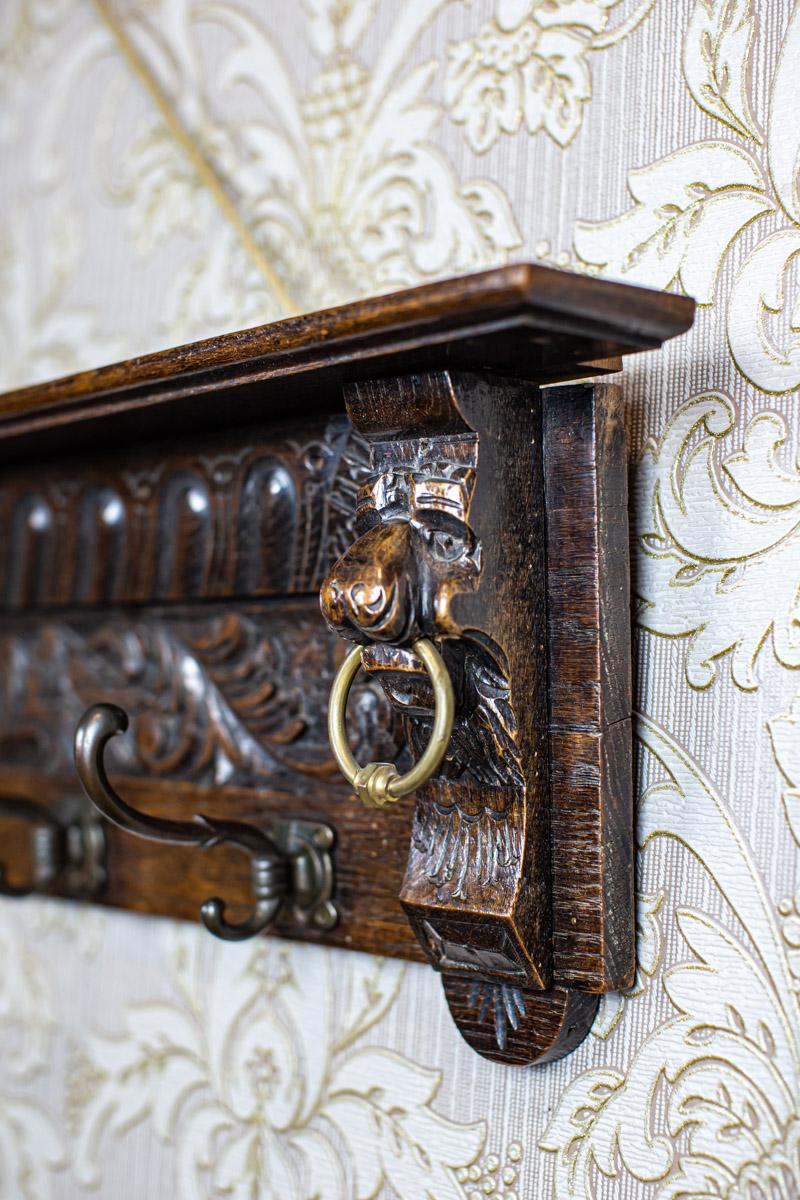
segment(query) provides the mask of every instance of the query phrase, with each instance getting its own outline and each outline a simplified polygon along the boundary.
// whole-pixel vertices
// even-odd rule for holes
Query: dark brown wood
[[[632,705],[626,451],[621,395],[613,384],[595,388],[581,385],[547,390],[544,394],[544,466],[547,519],[548,644],[550,681],[550,728],[553,819],[553,907],[555,979],[562,985],[602,992],[631,986],[635,969],[635,947],[629,933],[633,926],[633,808],[630,717]]]
[[[584,1038],[593,1021],[599,1001],[599,996],[575,990],[538,991],[444,974],[442,981],[450,1012],[462,1037],[481,1055],[506,1065],[517,1066],[540,1065],[568,1055]]]
[[[309,593],[317,590],[331,562],[351,541],[355,495],[368,467],[366,449],[342,415],[198,435],[190,434],[152,446],[140,442],[100,455],[65,456],[52,461],[5,468],[0,494],[0,610],[120,604]]]
[[[540,385],[614,371],[624,353],[657,347],[692,324],[692,301],[522,264],[235,334],[8,394],[0,404],[0,681],[0,856],[25,878],[28,830],[2,817],[2,797],[20,796],[54,808],[81,802],[71,757],[74,728],[85,706],[105,700],[129,711],[132,730],[109,747],[109,768],[121,795],[146,812],[180,821],[198,811],[263,826],[286,815],[324,821],[336,830],[338,928],[290,936],[434,963],[457,1026],[478,1052],[505,1063],[528,1064],[565,1054],[587,1033],[600,993],[628,984],[633,970],[630,666],[624,436],[615,389]],[[443,766],[414,798],[379,813],[362,808],[339,778],[325,736],[327,696],[346,644],[324,627],[314,592],[337,557],[323,594],[324,611],[335,631],[365,645],[365,673],[352,689],[349,723],[356,758],[409,764],[428,738],[433,695],[407,644],[420,633],[436,638],[456,690],[457,718]],[[244,913],[251,887],[245,856],[223,846],[204,851],[142,841],[109,827],[106,903],[195,920],[200,902],[218,892]]]
[[[499,371],[541,383],[603,373],[616,368],[620,354],[655,348],[691,326],[694,304],[687,298],[574,275],[531,264],[518,264],[380,297],[167,351],[6,394],[0,414],[0,458],[17,458],[22,453],[62,453],[69,444],[94,444],[104,453],[125,438],[305,415],[323,408],[339,410],[342,382],[447,366]]]
[[[337,898],[342,920],[331,934],[302,933],[303,938],[393,956],[425,958],[398,903],[410,836],[411,810],[406,806],[379,816],[355,805],[331,758],[325,730],[326,699],[345,648],[322,623],[315,597],[239,607],[200,606],[134,610],[129,616],[114,611],[3,618],[0,624],[0,859],[9,862],[13,881],[30,877],[28,827],[2,817],[2,797],[23,797],[53,807],[61,796],[80,794],[71,756],[75,727],[89,702],[117,703],[131,716],[130,732],[112,742],[107,755],[112,780],[126,798],[152,815],[189,819],[196,812],[263,825],[280,816],[322,820],[336,830]],[[200,903],[214,893],[230,898],[234,919],[248,902],[248,867],[243,855],[223,847],[204,852],[143,841],[107,825],[108,880],[100,902],[138,911],[196,920]],[[355,749],[365,757],[402,758],[403,737],[399,722],[378,685],[363,678],[353,689],[349,717]]]
[[[549,881],[545,619],[545,555],[541,462],[541,405],[531,384],[440,371],[350,387],[345,394],[350,420],[369,443],[375,482],[362,497],[363,520],[369,517],[369,528],[335,566],[323,591],[323,610],[335,629],[371,646],[367,673],[382,681],[401,711],[408,713],[412,742],[423,746],[433,717],[428,682],[412,655],[381,655],[374,645],[403,646],[419,635],[442,639],[441,654],[459,688],[455,731],[441,777],[418,790],[414,830],[401,900],[434,966],[474,974],[482,965],[494,975],[547,988],[552,976]],[[361,597],[383,593],[393,621]]]
[[[182,782],[167,782],[113,772],[113,782],[128,800],[151,815],[189,820],[195,812],[268,826],[271,818],[292,817],[324,821],[336,830],[336,900],[341,916],[337,927],[323,935],[311,929],[287,931],[282,921],[270,933],[385,956],[424,961],[425,956],[397,900],[405,866],[411,814],[404,806],[382,819],[354,805],[346,787],[331,782],[306,795],[263,789],[209,789]],[[223,846],[203,852],[136,839],[105,822],[108,878],[104,890],[92,902],[141,913],[197,921],[200,904],[211,895],[220,895],[229,901],[232,920],[244,916],[251,903],[247,860],[242,854]],[[75,777],[4,767],[0,775],[0,862],[7,862],[12,884],[31,878],[31,845],[27,826],[2,816],[3,797],[25,797],[54,808],[64,796],[79,800]],[[57,886],[48,894],[71,895]]]
[[[411,744],[422,750],[432,721],[432,695],[407,646],[419,635],[435,639],[459,691],[454,732],[439,777],[419,789],[401,901],[432,964],[447,977],[447,1001],[481,1051],[508,1061],[503,1016],[535,1011],[523,998],[559,987],[598,993],[629,985],[634,971],[633,850],[630,727],[631,694],[625,441],[619,390],[579,386],[541,391],[518,381],[446,371],[357,383],[344,390],[350,419],[369,445],[371,477],[359,495],[356,525],[364,530],[334,567],[322,589],[323,611],[334,631],[365,646],[366,674],[379,680],[407,722]],[[542,1044],[524,1037],[526,1061],[566,1053],[591,1007],[556,989]],[[437,550],[437,537],[450,543],[445,554]],[[469,981],[467,992],[454,986],[459,977]]]
[[[226,794],[227,789],[265,787],[307,795],[340,780],[327,740],[325,721],[329,689],[345,648],[325,629],[314,597],[236,606],[205,605],[53,614],[49,616],[4,617],[0,622],[0,751],[3,767],[23,767],[74,780],[72,744],[77,721],[91,702],[113,703],[128,712],[132,730],[109,746],[108,759],[111,769],[153,780],[179,780]],[[350,724],[356,752],[394,758],[404,743],[400,726],[379,686],[364,679],[353,687]]]

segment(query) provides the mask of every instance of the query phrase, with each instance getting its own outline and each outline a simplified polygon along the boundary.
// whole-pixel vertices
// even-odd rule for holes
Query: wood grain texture
[[[282,920],[269,934],[424,962],[425,957],[398,901],[410,833],[410,807],[400,806],[382,821],[356,804],[345,786],[330,782],[307,793],[239,788],[210,789],[179,781],[164,781],[112,771],[111,779],[125,798],[150,814],[188,821],[196,811],[230,820],[244,820],[268,829],[271,819],[294,817],[324,821],[335,829],[336,901],[341,917],[336,928],[322,935],[311,929],[288,929]],[[108,879],[103,892],[91,902],[143,913],[197,922],[201,903],[215,894],[229,902],[231,919],[241,919],[251,906],[247,857],[224,846],[205,851],[159,844],[136,838],[105,822]],[[47,775],[43,771],[4,766],[0,774],[0,810],[4,796],[23,796],[55,808],[66,797],[79,801],[75,775]],[[31,870],[29,831],[18,821],[5,820],[0,811],[0,860],[9,862],[11,882],[27,881]],[[57,885],[49,894],[70,895]]]
[[[489,1028],[490,1055],[506,1062],[506,1035],[495,1022],[524,1016],[521,997],[558,986],[598,993],[628,984],[634,964],[630,716],[631,691],[625,446],[619,394],[586,386],[541,391],[518,381],[447,370],[353,384],[345,393],[350,417],[369,445],[373,479],[360,493],[355,542],[333,568],[322,589],[323,611],[335,631],[367,646],[365,664],[405,716],[411,743],[419,755],[431,726],[431,693],[408,659],[408,646],[419,635],[436,639],[459,692],[454,730],[440,775],[418,790],[402,902],[431,963],[449,979],[445,992],[458,1022],[466,1021],[477,1044]],[[542,1055],[563,1053],[591,1007],[555,989],[551,1035]],[[467,979],[479,1020],[453,985],[456,978]],[[431,550],[445,531],[450,552],[442,560]]]
[[[620,354],[657,347],[691,326],[694,306],[687,298],[571,274],[532,264],[518,264],[380,297],[163,352],[6,394],[0,407],[0,457],[63,452],[68,445],[91,443],[104,453],[123,438],[308,415],[321,409],[340,410],[341,385],[346,381],[441,367],[488,370],[543,382],[600,374],[617,367]]]
[[[537,991],[505,985],[486,983],[444,974],[442,982],[451,1014],[461,1035],[474,1050],[493,1061],[512,1066],[540,1065],[562,1058],[576,1048],[585,1037],[593,1021],[599,1001],[598,996],[574,990]]]
[[[157,608],[52,614],[51,618],[7,617],[0,620],[0,751],[3,767],[25,767],[73,779],[72,748],[75,725],[91,702],[113,703],[128,712],[132,731],[109,746],[108,764],[125,774],[157,780],[183,781],[207,789],[259,788],[307,793],[340,781],[326,736],[327,701],[333,678],[344,654],[344,646],[326,630],[313,598],[286,599],[260,604]],[[404,743],[400,723],[379,686],[363,677],[353,688],[350,709],[351,738],[357,754],[397,758]]]
[[[348,388],[345,395],[351,421],[369,443],[374,482],[364,491],[357,526],[367,528],[333,568],[322,590],[323,611],[335,631],[371,647],[365,661],[368,673],[381,680],[407,721],[412,742],[419,752],[427,738],[432,718],[431,693],[408,648],[417,636],[436,638],[458,693],[455,727],[440,777],[418,790],[413,834],[401,900],[435,967],[548,986],[551,977],[545,632],[545,565],[540,404],[536,389],[525,383],[447,371],[386,379]]]
[[[4,618],[0,623],[0,839],[14,879],[29,877],[29,830],[2,817],[2,796],[28,798],[52,807],[81,793],[72,762],[72,743],[76,724],[89,702],[104,701],[122,706],[132,718],[129,733],[112,741],[107,756],[111,777],[124,797],[155,815],[189,820],[195,812],[267,826],[273,818],[294,816],[325,821],[336,831],[336,899],[343,917],[335,932],[322,936],[306,930],[296,936],[369,952],[424,958],[398,901],[410,832],[411,806],[401,807],[381,821],[356,802],[338,775],[326,740],[327,693],[346,648],[323,626],[314,597],[231,608],[217,605],[92,612]],[[214,893],[230,899],[234,917],[245,912],[250,878],[245,856],[223,847],[204,852],[147,842],[107,824],[108,878],[100,903],[196,921],[201,902]],[[399,720],[377,684],[363,677],[352,690],[349,723],[355,749],[365,757],[403,758],[403,736]]]
[[[630,986],[635,972],[633,870],[633,811],[631,731],[631,654],[626,457],[622,402],[615,386],[552,388],[544,397],[544,451],[548,557],[548,648],[550,668],[550,743],[553,821],[553,906],[555,977],[559,984],[600,992]]]

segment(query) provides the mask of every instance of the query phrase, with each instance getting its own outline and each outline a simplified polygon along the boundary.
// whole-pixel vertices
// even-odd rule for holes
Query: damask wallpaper
[[[625,368],[634,504],[632,544],[636,601],[639,825],[639,973],[632,991],[605,1000],[590,1038],[566,1061],[525,1073],[480,1061],[456,1036],[435,977],[426,969],[297,946],[217,944],[195,928],[42,901],[0,907],[0,1198],[175,1197],[179,1200],[475,1200],[789,1199],[800,1196],[800,429],[800,0],[183,0],[4,0],[0,8],[0,385],[7,387],[359,296],[519,258],[691,293],[701,306],[691,335]]]

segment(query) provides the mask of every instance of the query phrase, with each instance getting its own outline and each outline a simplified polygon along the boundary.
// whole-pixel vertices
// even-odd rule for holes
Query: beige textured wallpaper
[[[527,1073],[493,1066],[472,1055],[453,1029],[436,979],[425,969],[304,947],[219,945],[195,928],[39,901],[0,905],[0,1199],[174,1197],[178,1200],[646,1200],[788,1200],[800,1196],[800,672],[800,0],[36,0],[1,0],[0,22],[0,385],[7,387],[370,293],[522,257],[693,294],[701,305],[692,335],[626,369],[634,495],[640,869],[638,982],[629,994],[606,999],[590,1038],[568,1060]]]

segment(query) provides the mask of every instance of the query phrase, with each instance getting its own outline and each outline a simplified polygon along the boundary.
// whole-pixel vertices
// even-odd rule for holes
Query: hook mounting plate
[[[334,876],[332,851],[335,841],[334,830],[326,823],[296,819],[282,819],[275,822],[270,829],[270,836],[290,860],[293,886],[281,912],[281,924],[289,928],[323,932],[331,930],[339,921],[339,911],[333,900]]]

